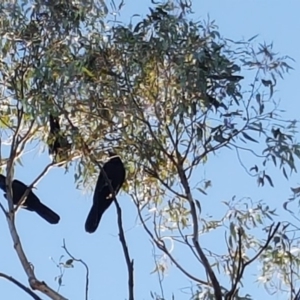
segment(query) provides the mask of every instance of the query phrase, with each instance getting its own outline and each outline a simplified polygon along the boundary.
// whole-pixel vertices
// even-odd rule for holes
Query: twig
[[[161,297],[164,299],[165,299],[163,286],[162,281],[163,283],[163,271],[162,273],[162,277],[160,273],[161,271],[159,269],[159,265],[156,258],[155,247],[155,245],[152,241],[153,249],[153,253],[154,261],[156,266],[158,277],[159,284],[161,293]]]
[[[249,265],[253,262],[265,251],[269,244],[272,240],[279,228],[281,224],[282,223],[278,222],[275,228],[272,233],[272,229],[274,225],[274,224],[271,225],[267,239],[267,240],[264,246],[261,247],[261,248],[253,258],[248,261],[244,264],[245,267]]]
[[[38,300],[43,300],[40,297],[33,292],[27,287],[11,276],[8,275],[0,272],[0,277],[2,277],[15,284],[16,285],[32,297],[33,299]]]
[[[146,225],[140,211],[137,202],[136,204],[138,215],[138,216],[142,224],[142,225],[147,233],[158,248],[159,249],[164,252],[179,270],[185,275],[192,280],[200,284],[202,284],[206,286],[211,286],[211,284],[210,283],[195,277],[184,269],[176,260],[167,249],[163,240],[157,240]]]
[[[79,262],[85,267],[86,271],[86,276],[85,293],[85,300],[88,300],[89,282],[89,268],[87,264],[81,259],[78,259],[73,256],[69,251],[67,248],[65,241],[65,239],[63,239],[63,245],[62,247],[69,256],[73,261]]]
[[[232,283],[231,289],[227,294],[225,298],[227,300],[227,299],[229,300],[234,296],[235,296],[237,290],[237,286],[241,278],[240,276],[243,265],[242,248],[242,230],[243,229],[239,228],[238,233],[238,246],[236,250],[236,254],[235,257],[238,254],[238,267],[235,275],[234,273],[233,276],[236,275],[235,278]],[[232,261],[234,267],[234,261],[233,262]],[[236,259],[234,257],[234,260]]]
[[[16,208],[13,210],[17,211],[21,205],[25,202],[30,192],[33,188],[35,184],[37,184],[47,173],[52,167],[56,165],[56,164],[52,162],[53,163],[48,164],[40,174],[36,178],[31,184],[27,186],[27,188],[21,198],[18,202]],[[5,185],[8,186],[8,184]],[[7,180],[6,181],[7,183]]]
[[[299,300],[300,298],[300,289],[299,289],[293,300]]]
[[[202,263],[202,262],[195,250],[193,248],[189,241],[187,236],[184,236],[181,229],[180,230],[180,225],[178,221],[177,223],[177,227],[181,236],[181,238],[185,241],[181,243],[183,243],[183,244],[188,246],[195,257],[198,261]]]

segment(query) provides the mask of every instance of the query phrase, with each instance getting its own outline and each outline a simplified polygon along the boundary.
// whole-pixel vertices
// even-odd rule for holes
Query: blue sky
[[[83,259],[90,267],[90,299],[127,299],[127,272],[122,250],[118,237],[115,208],[111,207],[105,214],[96,233],[89,236],[84,230],[84,222],[91,205],[91,195],[75,189],[73,172],[65,174],[63,169],[55,168],[38,184],[36,192],[42,201],[62,216],[59,225],[51,226],[35,215],[23,210],[18,213],[16,224],[25,250],[30,261],[34,264],[37,277],[55,288],[58,284],[53,280],[60,272],[48,257],[52,257],[57,261],[64,252],[61,247],[64,237],[71,253],[76,257]],[[208,14],[217,23],[222,36],[234,40],[247,39],[258,33],[257,42],[274,42],[275,51],[292,57],[297,61],[292,65],[295,69],[277,85],[276,99],[281,99],[281,108],[286,110],[285,117],[289,119],[299,119],[299,106],[298,94],[294,87],[299,84],[300,76],[299,70],[300,53],[297,46],[300,24],[299,12],[300,8],[300,1],[201,1],[194,1],[194,20],[207,19]],[[200,199],[205,212],[220,216],[224,209],[220,201],[230,200],[234,194],[239,198],[248,196],[257,201],[262,199],[271,206],[278,208],[281,219],[288,220],[290,216],[280,208],[290,194],[290,187],[299,184],[300,180],[294,175],[288,183],[279,170],[269,168],[276,188],[267,187],[258,188],[255,179],[249,177],[238,163],[234,152],[224,150],[211,157],[209,163],[196,175],[199,179],[207,178],[212,180],[213,186],[209,191],[209,195]],[[118,198],[123,211],[124,226],[131,256],[135,261],[135,282],[136,300],[151,299],[149,291],[159,291],[157,276],[150,274],[153,269],[152,246],[146,234],[138,223],[135,208],[128,196],[122,194]],[[0,219],[1,252],[0,261],[0,271],[13,276],[22,282],[27,284],[27,279],[15,253],[4,215]],[[61,291],[63,295],[72,300],[83,299],[85,272],[81,265],[75,263],[75,268],[66,270]],[[24,167],[17,167],[15,174],[16,178],[30,184],[49,161],[48,155],[34,153],[27,154],[23,161]],[[173,291],[176,300],[190,299],[182,292],[181,288],[190,286],[190,282],[173,266],[171,266],[164,281],[165,297],[170,300]],[[128,23],[133,14],[147,15],[150,1],[138,0],[127,0],[121,16],[123,22]],[[268,295],[253,282],[256,268],[245,274],[247,284],[244,291],[250,293],[257,299],[285,299]],[[1,295],[6,299],[32,299],[7,281],[0,280]],[[203,238],[204,247],[214,249],[221,248],[224,241],[208,235]],[[195,265],[193,260],[186,258],[182,262],[197,276],[203,274],[201,268]],[[180,248],[176,253],[181,257],[185,250]],[[250,165],[252,161],[245,161]]]

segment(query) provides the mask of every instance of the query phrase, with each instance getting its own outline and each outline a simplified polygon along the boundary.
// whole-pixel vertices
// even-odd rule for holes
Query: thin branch
[[[240,154],[238,149],[237,147],[235,148],[238,160],[240,164],[248,175],[252,177],[253,177],[257,176],[250,173],[245,165],[242,160],[240,156]]]
[[[7,217],[8,213],[7,212],[2,204],[3,203],[0,203],[0,207],[6,217]]]
[[[31,289],[27,287],[11,276],[5,274],[0,272],[0,277],[2,277],[13,283],[19,287],[21,289],[31,296],[34,300],[43,300],[40,297],[30,290]]]
[[[182,163],[181,163],[179,159],[178,162],[177,167],[179,176],[184,189],[187,196],[190,207],[193,223],[193,238],[192,238],[195,249],[199,256],[202,262],[204,267],[207,272],[210,279],[213,287],[216,300],[222,300],[222,291],[220,285],[210,264],[199,243],[198,232],[198,222],[196,209],[194,201],[192,197],[190,189],[186,175],[183,169]],[[181,155],[177,151],[177,156]]]
[[[99,163],[96,158],[92,153],[88,146],[85,142],[81,135],[79,135],[85,150],[90,154],[90,158],[92,162],[96,164],[99,167],[100,171],[103,175],[105,180],[108,185],[116,206],[118,218],[119,238],[122,245],[123,250],[126,262],[128,273],[128,282],[129,296],[129,300],[134,300],[134,262],[130,257],[128,248],[123,228],[122,221],[122,212],[120,207],[117,201],[116,195],[111,183],[111,182],[102,166]],[[63,109],[59,107],[64,114],[69,123],[74,130],[75,127],[72,122],[69,118],[67,112]]]
[[[161,297],[164,299],[165,299],[163,286],[162,281],[163,283],[163,271],[161,276],[160,272],[161,272],[159,268],[159,265],[156,258],[155,247],[155,245],[152,241],[153,249],[153,254],[154,260],[156,267],[156,269],[158,277],[159,284],[161,293]]]
[[[190,243],[187,236],[184,236],[180,227],[180,225],[178,221],[177,223],[177,227],[181,236],[181,237],[183,240],[184,241],[183,244],[189,247],[191,251],[195,257],[199,262],[202,262],[195,250],[194,250],[192,245]]]
[[[73,256],[69,251],[67,248],[65,241],[65,239],[63,239],[63,245],[62,247],[69,256],[73,261],[79,262],[85,267],[86,271],[86,276],[85,293],[85,300],[88,300],[89,282],[89,268],[87,264],[81,259],[78,259]]]
[[[21,243],[20,238],[17,232],[14,222],[14,218],[12,218],[13,214],[8,213],[6,215],[9,228],[11,234],[15,249],[28,279],[30,285],[33,290],[38,290],[49,297],[54,300],[68,300],[49,287],[47,285],[45,282],[37,280],[32,267],[27,258]]]
[[[27,186],[27,188],[22,196],[18,202],[14,211],[17,211],[21,205],[25,202],[31,190],[33,189],[34,185],[38,183],[47,173],[52,167],[56,165],[55,163],[51,163],[49,164],[48,164],[40,174],[40,175],[36,177],[36,178],[31,184]],[[7,185],[8,187],[8,184]]]
[[[152,162],[153,161],[148,161],[150,162],[153,169],[151,169],[143,165],[142,166],[144,167],[144,171],[149,175],[156,179],[167,189],[177,196],[181,198],[185,198],[185,195],[183,195],[176,191],[169,185],[163,180],[161,178],[157,172],[155,166]]]
[[[254,257],[246,262],[245,263],[242,257],[242,237],[241,232],[239,229],[239,234],[238,249],[240,257],[239,258],[239,265],[236,275],[235,282],[232,287],[230,291],[226,294],[225,300],[231,300],[234,296],[237,290],[238,283],[240,283],[241,279],[242,278],[245,271],[246,267],[255,261],[266,249],[270,243],[273,239],[281,224],[282,223],[278,222],[274,230],[273,229],[274,224],[271,225],[267,239],[265,243],[260,249],[254,256]]]
[[[257,259],[266,249],[270,243],[273,239],[281,224],[282,223],[278,222],[275,228],[272,233],[272,229],[274,225],[274,224],[271,225],[267,239],[267,241],[265,243],[253,258],[248,261],[244,264],[245,267],[249,265]]]
[[[192,280],[206,286],[210,286],[212,285],[208,282],[202,280],[192,275],[183,268],[176,260],[167,249],[163,240],[157,240],[146,225],[140,211],[137,202],[136,204],[137,210],[140,221],[141,221],[142,225],[147,233],[158,248],[159,249],[164,252],[179,270],[185,275]]]
[[[299,300],[300,298],[300,287],[299,289],[293,300]]]
[[[121,208],[115,197],[115,203],[117,211],[118,218],[119,238],[122,245],[123,250],[126,262],[128,273],[128,282],[129,296],[129,300],[134,300],[134,260],[130,258],[129,252],[127,244],[124,233],[122,222],[122,212]]]
[[[45,282],[37,280],[32,267],[27,258],[21,243],[20,238],[17,232],[14,220],[15,220],[15,214],[13,200],[12,185],[12,181],[14,169],[14,162],[16,157],[18,145],[19,145],[17,138],[21,129],[22,117],[23,116],[22,111],[19,110],[20,116],[19,114],[17,129],[14,135],[9,158],[7,162],[7,172],[6,183],[7,197],[9,209],[8,213],[5,212],[6,219],[8,223],[9,230],[14,244],[14,247],[17,253],[18,257],[27,276],[30,286],[33,290],[37,290],[41,292],[49,297],[54,300],[68,300],[49,287],[47,285]],[[46,167],[42,173],[37,178],[34,182],[36,182],[46,174],[51,165]],[[31,189],[32,184],[26,190],[22,197],[24,202]],[[20,199],[19,203],[22,203],[22,199]]]
[[[231,297],[234,297],[237,291],[237,287],[239,282],[240,282],[241,277],[240,276],[243,265],[242,248],[242,231],[240,227],[238,230],[238,246],[236,250],[236,254],[238,254],[238,267],[236,273],[232,275],[234,276],[235,274],[235,278],[233,282],[230,290],[226,296],[226,298],[224,299],[229,300],[233,298]],[[234,263],[235,258],[234,258],[232,263],[234,267]]]

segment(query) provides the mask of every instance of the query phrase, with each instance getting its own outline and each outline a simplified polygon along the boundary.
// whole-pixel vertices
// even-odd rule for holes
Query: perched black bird
[[[62,161],[66,160],[69,154],[71,148],[71,144],[70,144],[65,136],[63,136],[60,130],[59,119],[58,117],[54,117],[50,114],[49,118],[50,126],[50,133],[48,137],[49,154],[53,157],[53,161],[56,162]]]
[[[49,208],[43,204],[41,202],[37,196],[31,191],[30,191],[25,201],[22,205],[22,207],[30,211],[36,212],[39,215],[44,219],[51,224],[56,224],[58,223],[60,219],[59,215],[58,215]],[[13,180],[12,183],[13,198],[13,202],[16,206],[17,205],[20,199],[21,199],[25,192],[27,188],[27,186],[23,183],[22,182],[17,180]],[[6,178],[5,176],[0,174],[0,189],[1,189],[5,192],[4,196],[7,200],[6,189]]]
[[[96,185],[93,198],[93,204],[86,220],[85,226],[85,230],[89,233],[95,232],[100,222],[103,213],[107,210],[114,200],[113,194],[111,192],[109,185],[105,179],[103,172],[100,172]],[[125,169],[120,157],[113,153],[109,151],[110,160],[104,164],[103,169],[111,183],[111,185],[116,195],[119,191],[123,184],[125,180]]]

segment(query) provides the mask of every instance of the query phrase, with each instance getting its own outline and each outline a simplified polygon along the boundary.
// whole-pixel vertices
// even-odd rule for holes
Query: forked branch
[[[242,245],[243,247],[242,238],[242,231],[240,228],[238,231],[238,243],[236,253],[237,251],[238,263],[238,267],[235,276],[234,280],[233,278],[232,286],[229,292],[225,295],[225,300],[232,300],[235,295],[237,291],[238,285],[240,283],[244,273],[247,266],[254,262],[267,248],[274,237],[279,228],[281,223],[279,221],[277,224],[274,229],[274,224],[272,224],[269,230],[267,239],[265,243],[257,252],[252,258],[245,262],[242,255]]]

